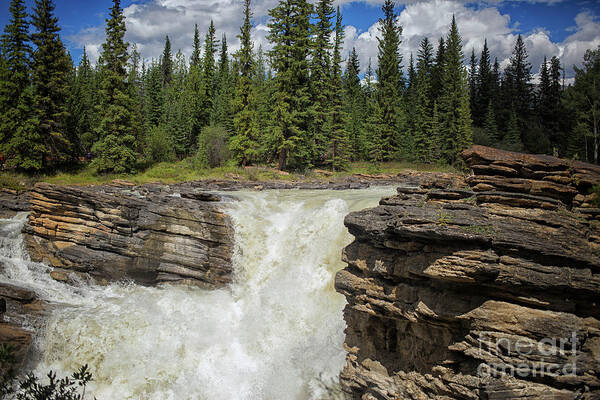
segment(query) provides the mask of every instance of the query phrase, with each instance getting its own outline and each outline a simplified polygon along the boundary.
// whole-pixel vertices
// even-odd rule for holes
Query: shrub
[[[18,400],[81,400],[85,399],[85,392],[87,384],[92,381],[92,375],[87,365],[82,366],[77,372],[73,373],[71,377],[66,377],[61,379],[57,379],[56,374],[51,371],[47,374],[48,384],[41,383],[39,379],[34,375],[30,373],[21,381],[17,382],[15,369],[16,359],[14,355],[14,347],[4,344],[0,346],[0,394],[4,397],[11,395]]]
[[[227,131],[224,127],[217,125],[213,126],[209,126],[204,128],[198,140],[198,151],[195,159],[197,164],[201,167],[209,167],[214,168],[222,166],[231,158],[230,152],[228,146],[228,139],[229,135]]]
[[[146,134],[144,150],[145,156],[149,163],[171,162],[176,160],[176,156],[171,139],[164,125],[160,125],[151,127]]]

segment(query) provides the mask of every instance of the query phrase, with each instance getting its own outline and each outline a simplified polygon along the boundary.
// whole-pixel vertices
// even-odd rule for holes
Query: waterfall
[[[9,282],[33,289],[44,299],[56,305],[35,344],[37,350],[36,373],[43,376],[50,368],[64,375],[85,363],[89,364],[95,379],[88,391],[100,400],[111,399],[274,399],[325,399],[324,384],[334,383],[345,362],[343,308],[346,300],[333,289],[334,274],[345,265],[340,261],[342,248],[352,240],[342,223],[349,212],[377,205],[380,198],[394,193],[393,188],[373,188],[353,191],[289,191],[239,192],[234,194],[239,200],[226,205],[235,225],[234,282],[229,288],[211,291],[181,286],[146,287],[123,283],[100,287],[82,281],[73,286],[55,282],[48,277],[48,267],[28,261],[20,232],[27,216],[20,215],[11,220],[0,220],[0,263],[5,265],[0,281]]]

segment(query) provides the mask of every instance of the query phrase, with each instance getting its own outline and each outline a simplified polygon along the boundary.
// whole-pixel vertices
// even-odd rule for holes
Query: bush
[[[22,381],[17,381],[15,369],[16,359],[14,355],[14,347],[4,344],[0,346],[0,395],[4,398],[11,395],[18,400],[81,400],[85,399],[85,392],[87,384],[92,381],[92,375],[87,365],[82,366],[77,372],[73,373],[71,377],[66,377],[61,379],[57,379],[56,374],[51,371],[47,374],[48,384],[41,383],[39,379],[32,374],[28,374]]]
[[[198,140],[198,151],[195,160],[195,164],[202,168],[209,167],[214,168],[223,166],[231,157],[231,156],[228,146],[228,139],[229,135],[226,129],[221,126],[218,125],[214,126],[209,126],[204,128]]]
[[[149,163],[171,162],[176,160],[176,156],[170,136],[163,125],[154,126],[149,129],[145,137],[144,155]]]

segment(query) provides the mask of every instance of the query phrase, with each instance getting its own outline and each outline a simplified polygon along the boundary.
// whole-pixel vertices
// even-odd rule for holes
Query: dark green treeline
[[[572,86],[564,87],[562,66],[556,57],[544,61],[538,81],[535,85],[524,41],[519,35],[508,66],[502,71],[485,43],[482,53],[471,52],[469,67],[465,65],[459,22],[453,18],[447,35],[434,44],[423,38],[418,52],[405,61],[400,52],[403,36],[394,2],[387,0],[382,7],[376,72],[370,65],[361,67],[356,49],[342,55],[344,28],[340,11],[333,8],[333,0],[319,0],[314,6],[307,0],[282,0],[269,13],[271,51],[266,53],[252,42],[252,5],[245,0],[243,22],[239,32],[240,50],[230,55],[226,36],[218,33],[212,21],[203,41],[196,25],[190,35],[193,51],[189,61],[165,39],[164,51],[158,60],[143,61],[136,47],[125,42],[125,21],[119,0],[114,0],[106,25],[106,39],[96,66],[91,64],[85,49],[80,64],[75,67],[60,38],[60,28],[52,0],[36,0],[29,16],[22,0],[10,1],[10,23],[5,27],[0,48],[0,149],[4,168],[28,171],[49,171],[76,163],[90,154],[97,172],[131,172],[158,162],[190,159],[199,168],[219,166],[229,162],[239,165],[273,164],[282,169],[305,169],[320,166],[342,171],[353,161],[366,160],[376,162],[402,160],[426,163],[457,163],[459,153],[473,142],[513,150],[552,154],[598,162],[598,128],[600,113],[600,50],[589,50]]]

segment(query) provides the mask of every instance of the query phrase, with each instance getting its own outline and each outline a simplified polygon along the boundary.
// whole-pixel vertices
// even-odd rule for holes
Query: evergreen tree
[[[430,100],[432,103],[437,102],[441,94],[442,88],[444,68],[444,63],[446,46],[444,38],[440,38],[438,45],[436,54],[435,58],[435,62],[432,70],[432,74],[431,91]]]
[[[459,153],[472,144],[472,136],[467,75],[463,62],[462,45],[455,18],[453,17],[450,30],[446,43],[442,88],[439,104],[440,129],[442,137],[441,154],[447,162],[452,163],[457,162]]]
[[[219,125],[223,127],[230,133],[234,131],[232,109],[232,98],[236,83],[230,71],[230,63],[228,53],[227,36],[223,34],[221,42],[221,50],[218,64],[217,79],[217,85],[213,110],[211,121],[211,125]]]
[[[377,97],[380,109],[381,141],[383,148],[382,159],[377,161],[391,160],[399,152],[404,155],[409,154],[408,136],[405,131],[406,116],[401,106],[401,87],[403,83],[401,65],[401,57],[399,53],[400,39],[402,28],[397,25],[395,8],[395,4],[390,0],[386,0],[382,8],[385,17],[380,20],[380,27],[381,37],[378,37],[378,57],[379,65],[377,75],[378,79],[377,92]]]
[[[346,69],[344,77],[345,93],[345,98],[347,121],[346,129],[349,139],[351,155],[351,159],[355,160],[364,159],[367,155],[367,146],[364,129],[363,129],[365,113],[365,101],[361,84],[360,76],[360,62],[355,48],[353,48],[349,55]]]
[[[168,35],[165,39],[165,44],[161,60],[162,83],[162,87],[164,88],[171,83],[172,79],[173,69],[173,63],[171,51],[171,45]]]
[[[36,30],[31,37],[36,49],[33,53],[32,83],[34,90],[33,102],[36,115],[38,134],[50,159],[54,163],[60,163],[68,161],[73,150],[69,134],[66,130],[69,116],[67,102],[70,90],[72,63],[59,37],[60,28],[58,24],[58,20],[54,15],[54,4],[52,0],[36,0],[32,20],[33,24]],[[34,153],[29,157],[36,158]]]
[[[81,61],[77,69],[72,95],[71,106],[71,114],[74,118],[73,127],[78,137],[79,151],[80,154],[87,154],[90,150],[97,139],[94,128],[97,122],[96,111],[96,91],[95,73],[91,66],[87,53],[86,48],[84,47]]]
[[[162,70],[161,65],[154,60],[153,59],[148,68],[145,85],[146,89],[146,120],[149,125],[148,129],[159,125],[162,119],[163,106],[164,102],[162,83]]]
[[[488,107],[485,120],[483,127],[485,133],[494,144],[499,144],[502,139],[498,130],[496,119],[494,111],[491,100],[488,102]]]
[[[482,126],[487,116],[488,107],[491,100],[493,101],[493,75],[487,40],[485,40],[483,49],[480,56],[475,86],[476,86],[476,91],[472,106],[472,116],[475,126]]]
[[[180,50],[175,57],[172,82],[164,91],[165,101],[163,105],[162,116],[162,129],[151,131],[154,135],[152,142],[158,135],[160,140],[169,144],[168,148],[153,154],[154,161],[171,161],[176,157],[180,159],[189,154],[188,144],[190,140],[190,136],[193,122],[191,114],[193,110],[189,105],[191,101],[192,92],[186,91],[187,65],[183,54]],[[159,136],[164,134],[164,138]]]
[[[477,99],[477,83],[478,79],[477,66],[477,60],[474,49],[472,49],[470,60],[468,77],[469,89],[469,96],[470,100],[471,114],[474,115],[476,111],[475,107]]]
[[[341,54],[344,35],[344,28],[342,24],[342,16],[338,5],[336,17],[335,35],[331,83],[332,103],[331,144],[331,163],[333,171],[346,169],[349,161],[349,142],[345,128],[346,116],[344,110],[344,99],[341,62],[342,64]]]
[[[365,113],[366,117],[365,125],[366,139],[366,144],[368,152],[368,156],[370,160],[377,164],[383,160],[384,154],[383,136],[381,132],[382,128],[381,122],[381,109],[377,100],[377,96],[374,72],[372,66],[370,57],[365,75],[366,84],[364,89],[366,101]]]
[[[528,55],[521,35],[519,35],[516,42],[509,64],[505,70],[504,77],[504,85],[503,96],[506,102],[507,109],[511,111],[511,103],[515,110],[517,117],[519,130],[522,134],[529,120],[532,103],[531,66],[528,60]]]
[[[120,0],[113,0],[113,7],[111,7],[106,29],[106,40],[102,47],[102,80],[100,88],[100,101],[99,110],[100,120],[97,130],[100,139],[93,148],[96,158],[92,164],[101,172],[111,172],[122,173],[132,171],[136,163],[135,142],[132,126],[131,101],[127,87],[127,73],[126,69],[128,57],[127,49],[128,45],[124,40],[125,30],[125,19],[120,4]]]
[[[314,28],[314,38],[311,67],[311,77],[312,117],[311,131],[313,148],[312,157],[317,164],[322,164],[325,160],[331,138],[332,89],[330,78],[332,61],[330,54],[332,47],[330,40],[333,31],[331,20],[334,10],[332,4],[334,0],[319,0],[316,5],[316,22]]]
[[[138,146],[142,144],[141,138],[143,131],[143,129],[146,125],[144,106],[144,81],[142,75],[141,57],[136,44],[133,44],[131,52],[131,56],[129,60],[128,84],[129,94],[132,100],[132,107],[133,119],[136,123],[133,126],[133,134],[136,139]]]
[[[233,103],[234,111],[234,134],[230,140],[230,149],[237,162],[242,166],[254,163],[257,159],[259,152],[259,144],[256,130],[253,124],[255,122],[254,111],[254,97],[252,81],[254,73],[254,68],[252,56],[252,43],[250,34],[251,30],[251,20],[250,0],[245,0],[244,13],[244,21],[240,31],[239,40],[240,38],[241,48],[238,54],[239,72]]]
[[[304,168],[311,166],[311,146],[308,134],[310,115],[308,111],[310,103],[309,80],[309,57],[311,44],[310,29],[310,16],[312,12],[312,5],[307,0],[282,0],[279,5],[270,10],[271,21],[269,25],[270,31],[268,37],[273,44],[273,48],[270,53],[272,65],[276,72],[275,79],[276,90],[274,96],[275,107],[274,112],[274,125],[269,140],[270,146],[277,155],[279,169],[285,169],[289,167]]]
[[[202,67],[201,84],[199,98],[199,123],[201,128],[205,126],[209,125],[214,99],[216,86],[215,75],[215,55],[218,43],[215,39],[216,31],[212,19],[205,39],[204,50],[204,54],[202,62]]]
[[[523,150],[521,138],[521,133],[518,122],[518,117],[513,106],[510,111],[510,115],[508,123],[507,128],[505,139],[507,149],[518,152]]]
[[[9,11],[11,16],[2,36],[2,57],[4,66],[2,79],[0,83],[0,106],[2,110],[0,114],[0,151],[6,158],[6,165],[10,168],[17,168],[29,170],[37,170],[41,169],[46,150],[42,144],[37,130],[32,108],[33,104],[29,70],[31,49],[28,42],[28,34],[29,26],[25,6],[23,0],[12,0],[9,7]]]
[[[575,116],[576,123],[572,133],[571,148],[580,147],[585,149],[585,159],[591,158],[596,165],[599,161],[600,141],[599,127],[600,123],[600,46],[594,50],[587,50],[584,56],[583,68],[575,67],[575,81],[572,89],[567,94],[565,102],[568,107]],[[583,141],[582,145],[576,146],[577,142],[582,143],[579,141]]]
[[[198,26],[199,25],[195,24],[194,29],[193,47],[193,51],[191,56],[190,65],[195,67],[199,67],[200,65],[200,51],[201,53],[200,44],[200,39],[199,35]]]
[[[429,162],[433,161],[433,142],[435,134],[433,130],[433,110],[430,101],[432,60],[432,47],[427,38],[424,38],[421,43],[418,55],[414,102],[414,128],[413,132],[414,140],[414,155],[415,159],[421,162]]]

